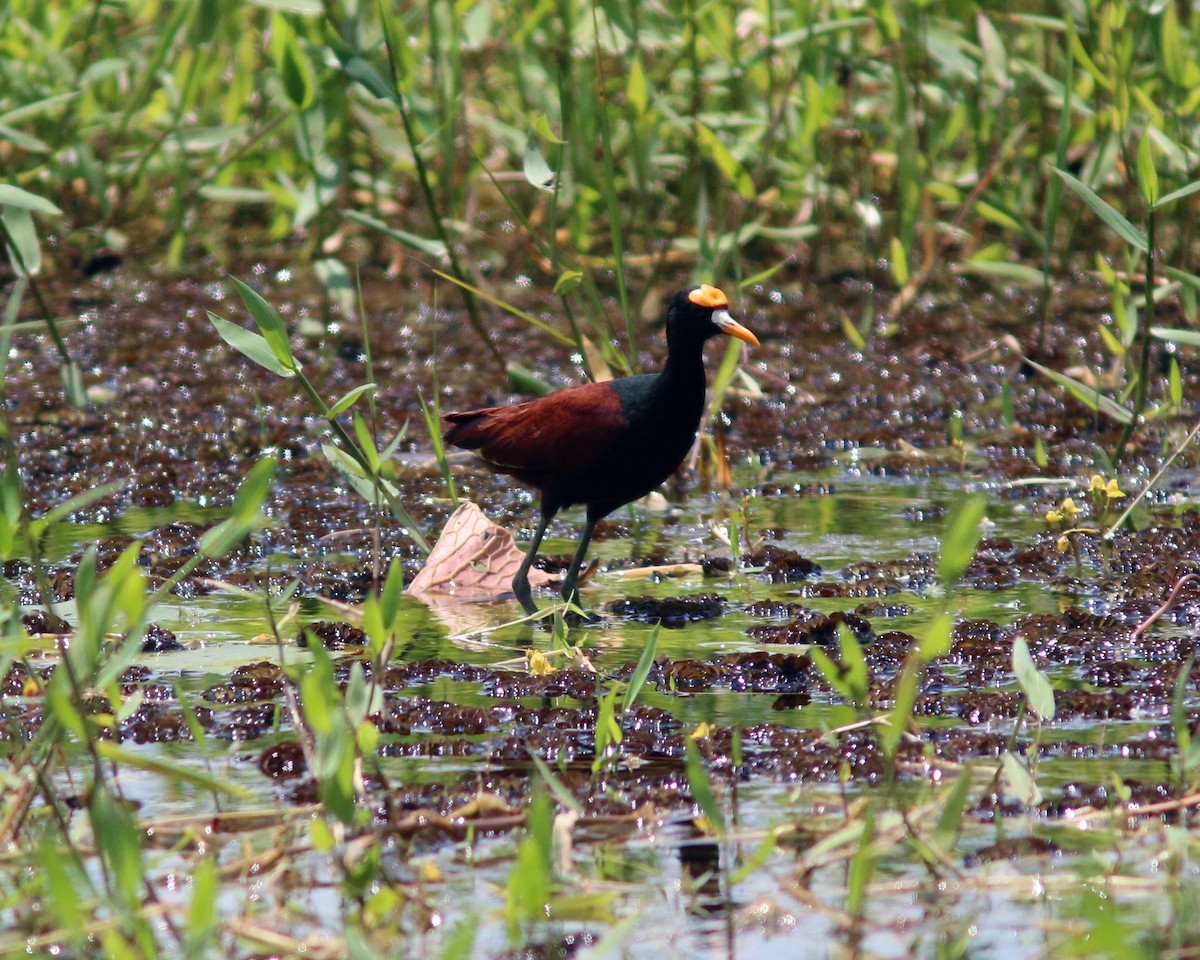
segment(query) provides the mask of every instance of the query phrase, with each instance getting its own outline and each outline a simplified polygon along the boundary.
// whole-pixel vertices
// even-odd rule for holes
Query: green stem
[[[1147,257],[1144,284],[1144,302],[1139,321],[1140,356],[1134,395],[1133,416],[1124,428],[1114,453],[1114,464],[1120,464],[1146,407],[1151,342],[1150,329],[1153,323],[1154,302],[1156,227],[1157,219],[1154,209],[1149,209],[1147,216]]]

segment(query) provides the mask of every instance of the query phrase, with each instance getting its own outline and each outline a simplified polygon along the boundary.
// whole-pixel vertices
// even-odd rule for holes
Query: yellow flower
[[[1062,516],[1058,510],[1052,509],[1045,513],[1045,520],[1050,524],[1057,524],[1062,520]]]
[[[705,739],[710,737],[715,729],[711,723],[701,721],[690,735],[691,739],[696,740]]]
[[[1056,546],[1059,552],[1066,552],[1069,550],[1070,546],[1069,538],[1065,535],[1059,537],[1056,543]]]
[[[1064,499],[1059,509],[1064,516],[1068,519],[1072,518],[1081,512],[1079,508],[1074,503],[1072,498],[1069,497]]]
[[[1096,493],[1103,492],[1105,488],[1105,482],[1101,474],[1093,474],[1090,479],[1089,490],[1090,493]]]
[[[1106,498],[1110,500],[1121,498],[1126,495],[1119,489],[1118,482],[1115,478],[1109,481],[1104,491]]]
[[[528,650],[526,656],[529,673],[535,676],[540,676],[547,675],[554,672],[554,668],[550,661],[545,654],[537,650]]]

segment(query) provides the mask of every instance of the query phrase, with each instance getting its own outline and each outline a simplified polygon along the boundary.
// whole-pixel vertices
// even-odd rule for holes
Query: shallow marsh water
[[[367,790],[375,839],[388,870],[411,889],[411,908],[396,925],[411,954],[436,954],[457,923],[479,922],[475,955],[564,956],[607,935],[626,956],[767,956],[803,943],[808,955],[947,956],[1049,956],[1090,929],[1104,929],[1114,956],[1126,939],[1176,946],[1193,942],[1197,855],[1187,830],[1195,806],[1169,764],[1178,753],[1170,708],[1175,677],[1194,645],[1200,598],[1185,590],[1168,616],[1140,638],[1132,632],[1197,557],[1189,452],[1110,552],[1083,536],[1079,567],[1056,547],[1043,513],[1086,485],[1095,446],[1112,440],[1080,407],[1039,390],[1008,356],[980,352],[1011,319],[988,301],[973,325],[935,310],[862,352],[846,348],[827,300],[853,303],[852,289],[772,297],[748,293],[743,315],[765,341],[748,363],[766,394],[727,402],[735,497],[687,484],[669,508],[615,513],[593,543],[600,570],[583,594],[602,622],[570,631],[602,677],[625,679],[655,627],[612,612],[632,595],[667,601],[703,594],[709,618],[657,630],[659,660],[633,712],[618,764],[593,778],[596,677],[573,669],[559,680],[531,677],[520,658],[551,643],[547,630],[505,625],[518,613],[514,602],[425,604],[410,597],[385,683],[378,781]],[[288,664],[312,660],[295,641],[303,624],[335,618],[319,596],[359,602],[370,585],[373,515],[320,459],[317,426],[287,385],[228,355],[204,324],[203,307],[236,316],[216,287],[137,282],[132,292],[113,283],[78,345],[88,369],[109,371],[97,408],[69,416],[56,409],[56,366],[36,337],[16,341],[8,416],[20,428],[23,478],[35,513],[82,489],[132,475],[133,484],[54,533],[46,551],[58,613],[73,624],[72,575],[82,545],[97,540],[103,564],[137,538],[151,582],[170,575],[226,510],[235,484],[262,451],[279,453],[284,467],[266,508],[276,525],[228,561],[202,570],[153,616],[186,649],[142,655],[126,687],[146,698],[116,731],[126,749],[214,774],[249,793],[215,808],[211,792],[143,765],[121,771],[121,787],[151,834],[152,871],[172,897],[187,899],[195,829],[233,865],[220,897],[232,915],[247,907],[261,925],[320,940],[342,936],[342,878],[308,836],[315,789],[297,757],[277,671],[278,650],[259,600],[229,595],[211,581],[272,593],[296,576],[301,597],[280,630]],[[888,804],[878,810],[874,864],[859,923],[848,916],[849,846],[835,844],[827,863],[814,856],[888,787],[866,716],[888,709],[904,654],[945,604],[956,622],[951,654],[931,666],[917,700],[918,733],[901,747],[897,792],[912,801],[924,837],[958,777],[972,785],[949,863],[923,864]],[[553,920],[510,930],[501,916],[522,833],[511,824],[458,832],[415,825],[410,814],[459,810],[481,791],[522,812],[535,789],[530,751],[554,765],[591,820],[574,842],[575,881]],[[508,384],[476,366],[478,351],[427,312],[379,307],[380,435],[400,429],[438,357],[444,409],[508,399]],[[646,563],[729,559],[731,549],[713,532],[734,520],[796,560],[791,581],[772,582],[753,555],[732,572],[659,581],[626,578],[623,571]],[[988,494],[986,536],[962,583],[943,599],[933,586],[944,511],[967,488]],[[816,614],[851,613],[873,675],[870,710],[856,710],[835,693],[804,653],[811,642],[836,652],[836,635]],[[697,825],[683,742],[701,724],[713,725],[701,748],[715,786],[737,815],[736,839],[714,844]],[[405,500],[433,537],[451,509],[421,432],[411,429],[400,477]],[[508,528],[530,533],[531,498],[458,460],[459,486]],[[1041,726],[1026,713],[1010,659],[1018,630],[1056,686],[1059,715]],[[365,379],[355,338],[345,333],[307,347],[333,397]],[[1007,747],[1036,762],[1040,802],[1028,802],[996,774]],[[1060,361],[1098,355],[1083,315],[1056,332]],[[378,520],[380,549],[415,573],[421,557],[395,522]],[[39,707],[9,692],[11,744],[37,727]],[[542,553],[570,553],[581,518],[567,512],[553,528]],[[208,757],[201,757],[180,717],[181,699],[203,716]],[[29,571],[15,562],[4,573],[27,604],[36,593]],[[524,330],[499,323],[508,344],[528,356],[543,350]],[[780,842],[747,876],[730,881],[776,827]],[[961,453],[947,447],[951,413],[962,410],[969,446]],[[562,384],[579,376],[566,356],[545,377]],[[266,812],[271,826],[234,824],[238,811]],[[1197,721],[1196,672],[1187,685],[1186,720]],[[1135,484],[1162,438],[1138,448]],[[35,671],[54,663],[53,640],[41,640]],[[998,399],[1007,382],[1016,423],[1006,423]],[[78,766],[56,781],[65,797],[77,789]],[[7,936],[16,944],[24,925],[10,913]],[[1034,464],[1034,435],[1046,445],[1045,463]],[[355,660],[353,644],[332,657]]]

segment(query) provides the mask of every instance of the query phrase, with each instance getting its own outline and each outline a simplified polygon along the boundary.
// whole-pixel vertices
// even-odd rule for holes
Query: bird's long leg
[[[579,572],[587,551],[598,518],[594,518],[589,514],[581,540],[563,581],[561,595],[565,601],[572,602],[576,600],[576,584]]]
[[[532,598],[530,585],[528,579],[528,572],[536,555],[548,524],[555,512],[543,510],[540,516],[539,522],[524,559],[512,581],[512,588],[516,597],[527,614],[534,614],[538,609]]]

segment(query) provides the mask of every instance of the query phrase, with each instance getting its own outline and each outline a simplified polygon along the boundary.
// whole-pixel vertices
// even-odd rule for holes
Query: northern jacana
[[[612,511],[649,493],[678,468],[694,442],[704,408],[705,384],[703,349],[706,340],[721,333],[758,346],[756,335],[731,318],[725,293],[705,283],[674,294],[666,314],[667,361],[660,372],[567,388],[524,403],[446,414],[445,442],[476,452],[491,470],[512,476],[539,491],[540,521],[511,587],[526,613],[536,612],[527,575],[550,521],[563,506],[586,505],[586,527],[563,582],[562,595],[567,602],[575,600],[577,578],[597,522]]]

